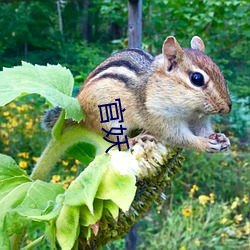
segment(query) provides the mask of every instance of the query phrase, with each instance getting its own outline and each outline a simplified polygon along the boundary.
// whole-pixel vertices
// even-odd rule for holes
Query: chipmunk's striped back
[[[85,85],[87,85],[107,78],[117,80],[124,83],[127,86],[133,87],[133,83],[135,79],[138,79],[138,77],[148,72],[153,61],[154,61],[154,57],[146,52],[139,49],[126,49],[114,54],[108,58],[91,72],[85,81]]]

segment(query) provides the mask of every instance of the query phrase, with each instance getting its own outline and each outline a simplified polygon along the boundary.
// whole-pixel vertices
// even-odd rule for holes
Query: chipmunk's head
[[[224,77],[217,65],[204,53],[205,47],[201,38],[197,36],[194,36],[191,41],[191,48],[181,48],[175,37],[171,36],[165,40],[162,49],[162,53],[161,60],[163,67],[162,69],[168,78],[174,78],[173,83],[177,84],[181,90],[181,93],[185,94],[184,98],[189,98],[197,111],[205,114],[222,113],[226,114],[230,112],[232,106],[227,87]],[[175,88],[172,83],[171,87]]]

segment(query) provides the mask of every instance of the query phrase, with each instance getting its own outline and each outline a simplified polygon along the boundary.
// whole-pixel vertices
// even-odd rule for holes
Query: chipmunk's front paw
[[[211,134],[208,139],[208,147],[207,151],[210,152],[218,152],[227,150],[230,146],[230,142],[229,140],[224,134],[220,133],[213,133],[215,134]]]

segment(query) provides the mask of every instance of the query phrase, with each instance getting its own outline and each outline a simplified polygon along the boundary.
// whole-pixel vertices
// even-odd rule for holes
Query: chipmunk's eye
[[[198,72],[194,72],[196,73],[191,73],[190,75],[190,79],[192,83],[196,86],[200,87],[203,86],[205,82],[204,83],[204,78],[202,74]]]

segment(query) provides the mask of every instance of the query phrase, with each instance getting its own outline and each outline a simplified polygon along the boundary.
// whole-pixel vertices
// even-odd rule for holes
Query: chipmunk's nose
[[[228,105],[229,107],[229,112],[231,112],[232,106],[232,102],[230,101]]]
[[[227,114],[231,112],[232,106],[232,104],[231,99],[224,107],[219,110],[219,113],[223,114]]]

